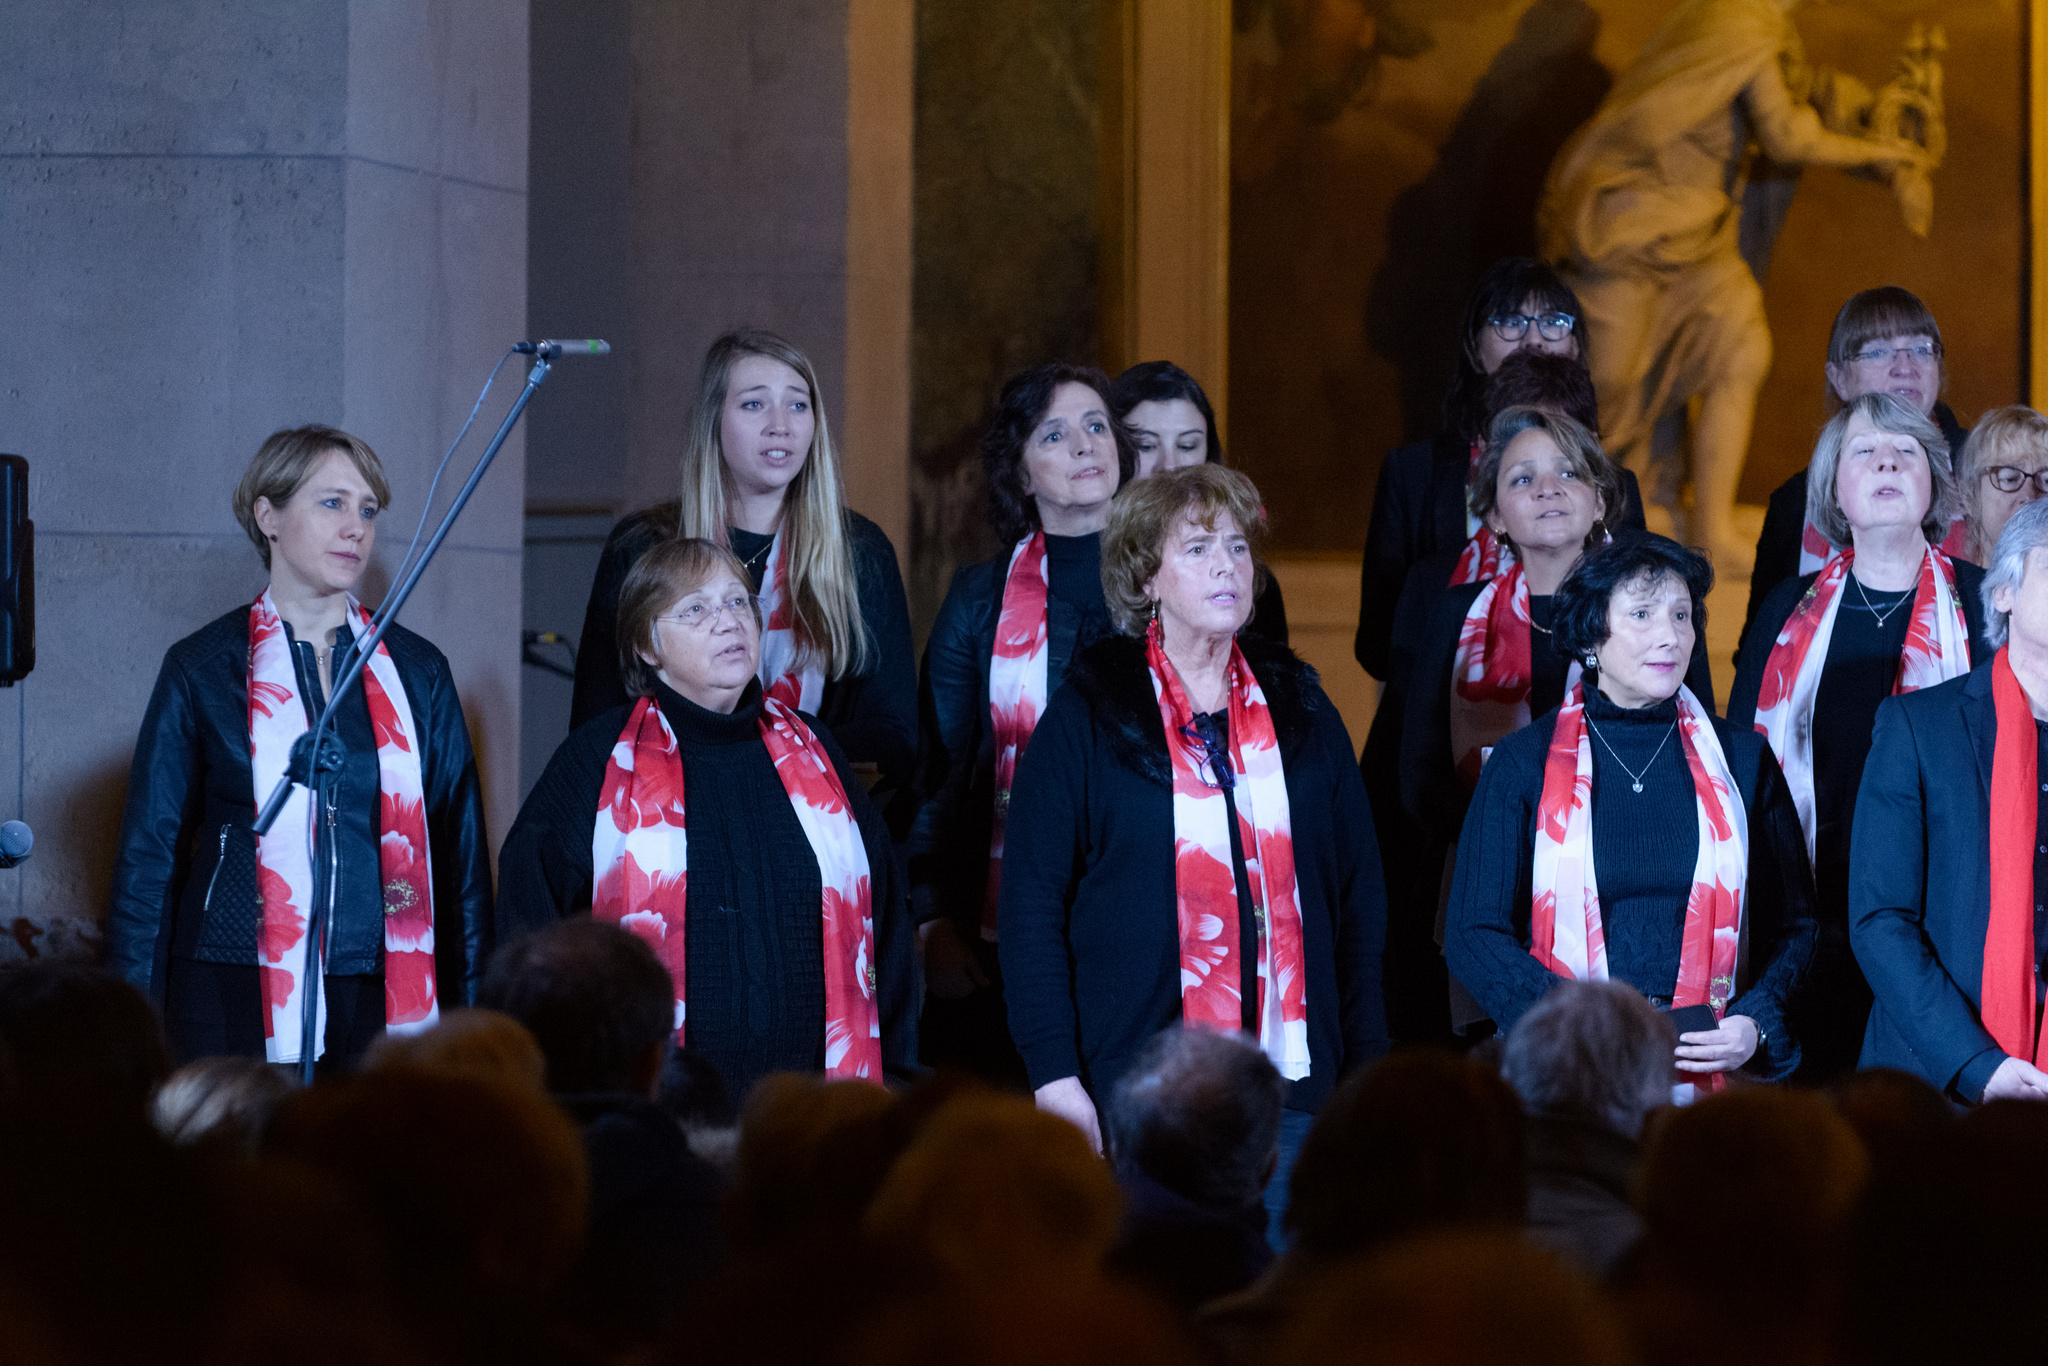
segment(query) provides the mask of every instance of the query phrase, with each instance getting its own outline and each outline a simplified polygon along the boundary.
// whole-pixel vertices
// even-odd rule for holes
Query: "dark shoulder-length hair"
[[[1686,585],[1690,596],[1695,633],[1705,632],[1706,600],[1714,581],[1713,567],[1702,553],[1657,534],[1631,531],[1590,550],[1580,558],[1552,597],[1552,630],[1556,650],[1568,658],[1583,659],[1597,651],[1609,637],[1608,613],[1611,597],[1618,587],[1675,576]]]
[[[1597,436],[1599,429],[1597,396],[1592,379],[1582,359],[1548,353],[1519,350],[1509,355],[1484,384],[1481,436],[1499,413],[1513,407],[1532,407],[1567,416]]]
[[[1109,399],[1112,415],[1120,425],[1126,422],[1131,411],[1142,402],[1184,400],[1196,407],[1206,423],[1206,460],[1210,463],[1224,463],[1223,450],[1213,408],[1202,387],[1188,372],[1171,361],[1145,361],[1126,369],[1112,381]]]
[[[1106,414],[1111,412],[1111,385],[1105,373],[1094,367],[1053,361],[1018,373],[1003,386],[991,421],[981,443],[991,528],[1001,542],[1011,543],[1024,538],[1040,525],[1024,464],[1024,451],[1033,431],[1043,419],[1059,386],[1069,383],[1085,385],[1103,399]],[[1119,489],[1130,482],[1136,471],[1136,451],[1129,434],[1112,414],[1109,423],[1118,454]]]
[[[1445,429],[1468,442],[1484,434],[1486,374],[1478,358],[1478,340],[1488,318],[1520,311],[1525,300],[1534,297],[1540,310],[1568,313],[1575,319],[1574,333],[1581,362],[1587,358],[1581,306],[1575,294],[1553,268],[1539,261],[1522,257],[1508,257],[1495,261],[1483,274],[1468,301],[1459,331],[1460,356],[1445,398]]]

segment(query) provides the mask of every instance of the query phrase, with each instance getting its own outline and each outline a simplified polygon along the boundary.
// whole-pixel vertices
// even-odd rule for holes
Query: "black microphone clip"
[[[611,349],[608,342],[597,339],[561,340],[548,339],[537,342],[519,342],[513,347],[514,353],[531,355],[550,360],[566,356],[610,354]]]

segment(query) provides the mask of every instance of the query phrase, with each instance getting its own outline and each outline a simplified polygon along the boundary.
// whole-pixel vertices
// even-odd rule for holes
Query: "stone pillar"
[[[394,489],[365,596],[379,598],[419,516],[432,469],[501,349],[524,331],[528,21],[523,0],[307,0],[287,7],[243,0],[203,7],[41,0],[4,7],[9,59],[0,90],[0,282],[11,316],[0,346],[0,448],[29,457],[38,560],[38,671],[0,701],[0,815],[29,820],[38,835],[33,859],[0,877],[0,960],[95,951],[136,731],[165,647],[262,590],[264,571],[228,508],[233,485],[263,437],[280,427],[322,421],[354,431],[381,453]],[[518,741],[519,514],[524,482],[522,442],[515,435],[402,618],[448,653],[478,750],[493,831],[502,834],[514,811]]]

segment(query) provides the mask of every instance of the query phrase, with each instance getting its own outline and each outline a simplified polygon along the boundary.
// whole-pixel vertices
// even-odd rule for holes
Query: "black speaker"
[[[28,516],[28,460],[22,456],[0,454],[0,685],[11,686],[32,672],[35,662],[33,549],[33,525]]]

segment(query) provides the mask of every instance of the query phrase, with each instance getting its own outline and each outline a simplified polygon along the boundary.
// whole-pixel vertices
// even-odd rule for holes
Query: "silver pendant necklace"
[[[1639,773],[1629,768],[1589,717],[1586,722],[1617,763],[1631,778],[1634,793],[1640,794],[1644,789],[1643,778],[1654,764],[1677,727],[1677,723],[1675,719],[1643,770]]]
[[[1853,573],[1849,576],[1856,585],[1864,607],[1872,613],[1878,628],[1882,630],[1888,617],[1893,614],[1913,596],[1912,590],[1908,590],[1906,595],[1893,602],[1881,614],[1871,601],[1862,583]]]

